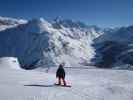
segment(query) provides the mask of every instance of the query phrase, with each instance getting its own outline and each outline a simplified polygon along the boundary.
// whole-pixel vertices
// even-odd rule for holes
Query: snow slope
[[[42,72],[37,71],[33,70],[31,71],[12,69],[8,68],[2,69],[0,64],[0,99],[3,100],[72,100],[70,99],[77,100],[132,100],[133,98],[133,82],[132,78],[133,76],[133,72],[124,70],[125,71],[119,70],[112,70],[92,69],[66,69],[67,75],[66,79],[68,84],[72,84],[72,88],[59,87],[52,84],[56,82],[55,76],[55,72],[56,68],[51,68],[48,73],[42,71]],[[4,64],[4,62],[2,66],[6,66]]]

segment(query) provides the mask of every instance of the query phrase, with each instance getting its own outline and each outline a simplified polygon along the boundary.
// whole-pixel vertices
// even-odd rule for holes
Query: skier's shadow
[[[23,85],[25,86],[38,87],[53,87],[55,85],[42,85],[34,84],[31,84],[27,85]]]

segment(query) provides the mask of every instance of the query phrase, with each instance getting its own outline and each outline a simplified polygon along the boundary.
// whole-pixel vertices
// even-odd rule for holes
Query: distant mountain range
[[[127,68],[131,69],[132,62],[132,42],[133,26],[117,28],[113,29],[102,29],[96,26],[90,26],[78,21],[57,18],[51,21],[47,21],[42,18],[38,19],[34,19],[29,21],[20,19],[9,18],[5,17],[0,17],[0,57],[6,57],[10,56],[17,57],[22,65],[26,65],[29,66],[35,62],[36,65],[44,65],[40,67],[50,67],[55,66],[63,62],[65,62],[67,67],[79,67],[92,65],[96,65],[97,67],[108,68],[123,68],[127,69]]]
[[[94,44],[93,45],[96,50],[95,52],[96,52],[95,58],[91,61],[94,61],[97,66],[105,68],[111,68],[113,67],[123,69],[133,69],[132,64],[133,66],[133,26],[128,26],[130,27],[123,27],[119,28],[109,31],[105,31],[105,34],[103,34],[94,40]]]

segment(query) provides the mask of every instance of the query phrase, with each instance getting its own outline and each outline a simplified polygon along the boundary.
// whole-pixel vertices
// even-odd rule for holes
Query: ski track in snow
[[[132,78],[133,76],[133,72],[129,71],[114,70],[88,69],[79,69],[81,70],[73,69],[66,69],[67,75],[66,79],[69,84],[73,84],[71,88],[67,87],[54,86],[53,84],[57,81],[55,77],[55,73],[56,69],[54,68],[53,68],[47,73],[43,71],[39,72],[40,71],[27,71],[19,69],[18,70],[5,68],[6,69],[2,68],[0,70],[0,99],[3,100],[73,100],[123,100],[133,100],[133,82]]]

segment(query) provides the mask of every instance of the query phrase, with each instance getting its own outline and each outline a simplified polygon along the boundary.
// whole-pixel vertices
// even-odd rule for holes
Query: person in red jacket
[[[61,85],[61,79],[63,81],[63,85],[66,86],[65,75],[65,71],[63,67],[64,67],[64,64],[60,64],[57,70],[56,74],[56,78],[58,78],[58,85]]]

